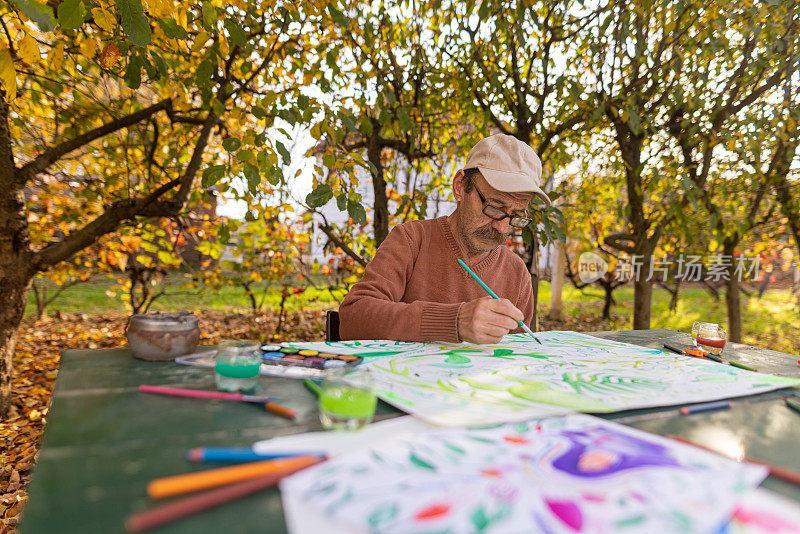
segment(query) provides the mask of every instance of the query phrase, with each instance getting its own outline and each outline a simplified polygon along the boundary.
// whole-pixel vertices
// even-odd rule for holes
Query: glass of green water
[[[255,390],[260,369],[261,359],[260,342],[253,340],[224,340],[217,345],[217,352],[215,356],[215,381],[218,389],[222,391],[233,392],[251,393]]]
[[[323,428],[331,430],[354,430],[362,427],[372,421],[377,401],[373,387],[373,380],[369,369],[349,368],[337,368],[326,370],[324,379],[320,389],[319,398],[319,406],[320,418]]]

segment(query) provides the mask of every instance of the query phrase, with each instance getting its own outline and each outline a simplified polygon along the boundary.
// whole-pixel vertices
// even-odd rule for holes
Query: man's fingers
[[[518,321],[524,320],[524,315],[509,301],[505,299],[500,300],[493,299],[493,303],[487,303],[485,310],[489,312],[482,318],[488,322],[499,325],[511,330],[518,326]]]
[[[475,343],[488,344],[500,342],[502,337],[518,327],[518,321],[524,320],[524,315],[507,299],[500,300],[489,297],[484,297],[466,303],[459,313],[459,336],[463,340]]]
[[[476,310],[475,316],[476,324],[498,327],[505,329],[506,333],[518,326],[516,322],[507,315],[490,308],[482,308],[484,309]]]
[[[515,322],[524,320],[524,314],[518,309],[507,299],[492,299],[491,302],[487,302],[487,307],[488,307],[497,313],[505,315],[513,319]]]

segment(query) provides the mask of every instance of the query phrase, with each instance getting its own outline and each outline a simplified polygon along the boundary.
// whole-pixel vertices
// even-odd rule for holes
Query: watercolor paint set
[[[313,378],[323,378],[326,369],[359,365],[363,361],[363,357],[346,354],[300,349],[291,346],[287,343],[269,344],[261,346],[262,356],[262,364],[260,368],[260,376],[275,376],[300,379]],[[180,364],[214,369],[215,364],[214,357],[217,351],[213,349],[177,357],[175,362]]]
[[[314,350],[299,349],[285,344],[270,344],[262,346],[262,371],[265,367],[304,369],[320,371],[327,369],[338,367],[356,366],[362,362],[363,358],[359,356],[326,352],[321,352]]]

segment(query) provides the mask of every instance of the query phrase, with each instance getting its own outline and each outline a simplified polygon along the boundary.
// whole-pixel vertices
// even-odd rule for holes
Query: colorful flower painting
[[[767,476],[764,468],[738,463],[698,449],[586,415],[569,415],[476,429],[438,429],[388,443],[371,446],[333,459],[285,479],[281,484],[282,493],[305,503],[337,525],[360,531],[389,533],[556,532],[714,532],[729,520],[739,496]]]

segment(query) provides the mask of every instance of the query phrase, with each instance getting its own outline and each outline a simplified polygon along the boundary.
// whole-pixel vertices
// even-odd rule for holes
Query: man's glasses
[[[486,199],[480,192],[475,184],[474,180],[472,180],[473,186],[479,197],[482,203],[483,208],[482,211],[485,215],[494,220],[501,220],[509,217],[509,223],[512,227],[519,228],[525,228],[532,222],[532,218],[525,216],[517,216],[509,214],[497,207],[488,203]]]

